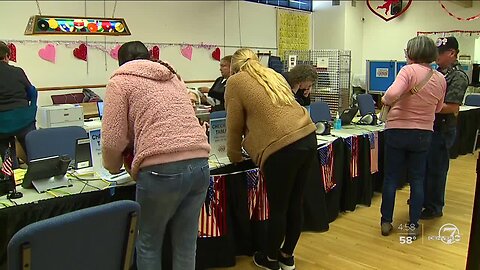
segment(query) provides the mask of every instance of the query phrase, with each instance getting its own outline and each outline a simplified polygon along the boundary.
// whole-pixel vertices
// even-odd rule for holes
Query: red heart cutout
[[[220,48],[216,48],[212,53],[213,60],[214,59],[218,61],[222,60],[221,59],[221,52]]]
[[[8,43],[7,46],[8,47],[10,51],[9,60],[15,62],[17,62],[16,53],[16,46],[12,43]]]
[[[408,2],[398,14],[388,16],[389,11],[391,14],[391,9],[393,5],[398,3],[401,0],[384,0],[382,5],[377,5],[381,3],[382,3],[382,1],[375,1],[376,3],[372,3],[373,1],[371,0],[367,0],[367,5],[368,7],[373,13],[387,22],[400,16],[407,11],[411,4],[413,0],[408,0]],[[379,12],[377,12],[380,11],[385,13],[385,15]],[[373,8],[372,5],[375,7],[377,8]]]
[[[151,60],[153,60],[158,61],[160,56],[160,50],[158,46],[153,46],[151,50],[148,52],[150,52]]]
[[[87,61],[87,57],[88,49],[86,45],[84,44],[80,44],[79,47],[74,49],[73,52],[74,57],[76,57],[78,59],[85,61]]]

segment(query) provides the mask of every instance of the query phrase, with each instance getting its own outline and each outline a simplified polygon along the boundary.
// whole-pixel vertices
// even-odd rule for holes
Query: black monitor
[[[56,187],[65,186],[63,183],[65,179],[64,178],[71,160],[68,156],[53,156],[31,160],[28,165],[27,171],[24,177],[22,184],[22,188],[31,188],[35,185],[34,182],[36,181],[43,182],[47,179],[49,179],[49,186]],[[42,191],[40,191],[38,187],[36,187],[39,192],[42,192],[49,189],[49,188],[44,189],[44,183],[42,186]],[[53,182],[59,182],[57,183],[51,183]]]

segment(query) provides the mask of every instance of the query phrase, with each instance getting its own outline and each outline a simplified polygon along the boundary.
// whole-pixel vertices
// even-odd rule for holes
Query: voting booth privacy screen
[[[386,60],[366,60],[367,68],[366,67],[367,74],[367,92],[369,93],[384,94],[393,83],[396,77],[400,71],[407,63],[406,61]],[[438,65],[432,62],[431,67],[436,70],[438,67]]]

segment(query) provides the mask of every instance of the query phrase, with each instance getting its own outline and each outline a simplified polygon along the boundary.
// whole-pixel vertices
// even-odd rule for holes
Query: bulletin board
[[[397,61],[396,64],[396,74],[397,76],[403,66],[407,65],[407,62],[405,61]]]
[[[283,57],[285,51],[294,50],[310,50],[310,14],[301,12],[290,11],[278,9],[277,14],[277,24],[278,32],[277,30],[278,50],[278,55]]]
[[[366,67],[367,75],[367,91],[370,93],[378,93],[382,94],[386,92],[386,91],[394,81],[396,76],[396,61],[392,60],[367,60],[367,69]]]

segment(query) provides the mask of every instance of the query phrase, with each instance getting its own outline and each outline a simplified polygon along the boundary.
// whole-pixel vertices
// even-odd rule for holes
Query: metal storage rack
[[[314,85],[311,94],[311,102],[323,101],[329,105],[333,117],[337,112],[341,112],[349,107],[350,103],[351,67],[351,52],[348,50],[307,50],[303,51],[286,51],[284,56],[285,64],[285,71],[288,71],[289,60],[289,56],[296,55],[296,64],[306,64],[311,65],[316,68],[318,76],[317,82]]]

